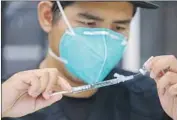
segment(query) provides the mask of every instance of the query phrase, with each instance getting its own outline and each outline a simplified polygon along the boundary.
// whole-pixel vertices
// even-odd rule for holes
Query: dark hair
[[[53,23],[54,23],[58,20],[59,16],[59,12],[60,12],[56,1],[52,1],[53,5],[52,7],[53,17]],[[60,1],[61,5],[63,8],[63,9],[68,6],[72,4],[73,3],[75,2],[73,1]]]
[[[67,6],[68,6],[73,3],[75,2],[73,1],[60,1],[61,5],[62,5],[63,9]],[[58,5],[57,5],[56,1],[51,1],[53,2],[52,11],[53,12],[54,12],[58,9]]]
[[[58,6],[56,2],[57,1],[52,1],[53,3],[52,9],[53,15],[53,21],[55,22],[58,18],[59,14],[58,13],[59,11]],[[61,5],[62,5],[63,9],[68,6],[74,3],[76,1],[60,1]],[[133,17],[135,15],[137,8],[138,7],[134,6],[133,11]]]

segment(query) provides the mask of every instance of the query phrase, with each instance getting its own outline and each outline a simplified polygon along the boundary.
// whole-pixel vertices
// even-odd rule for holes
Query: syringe
[[[148,72],[145,68],[144,66],[143,68],[139,69],[139,73],[138,73],[134,75],[127,76],[121,75],[117,73],[114,74],[114,77],[116,78],[113,79],[100,82],[96,82],[96,83],[85,85],[76,87],[72,87],[72,90],[70,91],[64,91],[56,92],[51,95],[52,96],[59,94],[73,93],[77,93],[85,91],[94,89],[98,88],[112,85],[117,84],[121,82],[123,82],[135,79],[144,75],[146,75],[147,71]]]

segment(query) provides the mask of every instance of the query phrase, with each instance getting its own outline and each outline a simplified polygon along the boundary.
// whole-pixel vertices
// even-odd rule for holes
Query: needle
[[[50,96],[53,96],[59,94],[64,94],[73,93],[77,93],[89,90],[98,88],[112,85],[117,84],[121,82],[123,82],[139,78],[140,77],[147,74],[148,71],[143,67],[144,68],[141,68],[137,74],[128,76],[121,75],[117,73],[114,74],[114,77],[116,78],[108,80],[94,83],[92,84],[85,85],[76,87],[72,87],[72,90],[70,91],[62,91],[54,93]]]

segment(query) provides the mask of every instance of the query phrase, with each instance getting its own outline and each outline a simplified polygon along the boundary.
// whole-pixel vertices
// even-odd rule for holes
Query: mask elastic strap
[[[64,63],[64,64],[68,64],[68,61],[65,59],[58,57],[51,49],[50,47],[48,50],[48,51],[51,56],[57,60],[58,60]]]
[[[60,2],[58,1],[56,1],[62,16],[65,22],[68,27],[68,28],[72,35],[76,35],[75,34],[72,27],[71,26],[65,14]]]

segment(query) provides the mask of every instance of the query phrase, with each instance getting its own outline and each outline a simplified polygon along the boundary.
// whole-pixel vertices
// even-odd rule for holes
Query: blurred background
[[[2,21],[1,27],[2,31],[2,44],[1,48],[2,52],[2,80],[6,79],[13,74],[20,71],[32,69],[36,69],[41,61],[45,57],[47,50],[47,34],[44,33],[40,27],[37,18],[37,6],[38,2],[34,1],[19,1],[15,2],[5,1],[1,2],[2,7],[2,11],[1,15]],[[138,10],[131,24],[131,31],[129,43],[129,46],[123,59],[120,66],[125,69],[135,72],[139,69],[146,60],[151,56],[163,55],[172,54],[177,56],[177,1],[165,1],[161,2],[159,1],[157,2],[153,2],[160,6],[160,8],[155,10],[142,9],[138,9]]]

